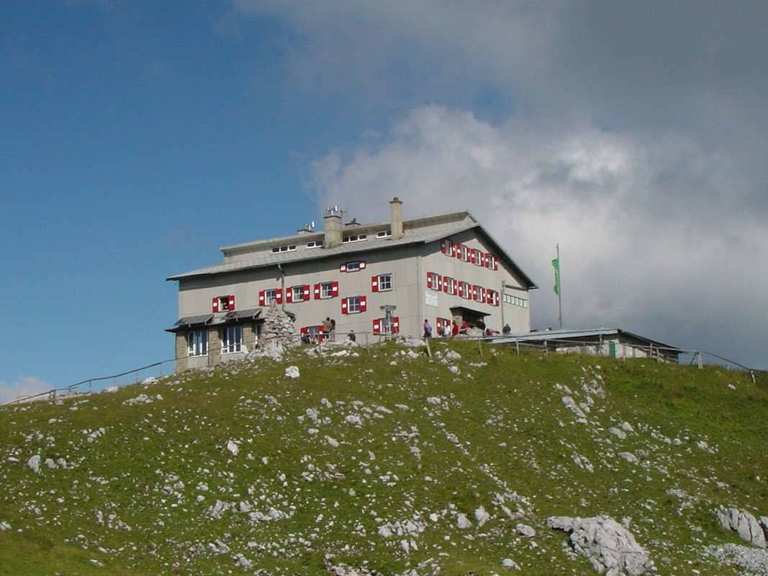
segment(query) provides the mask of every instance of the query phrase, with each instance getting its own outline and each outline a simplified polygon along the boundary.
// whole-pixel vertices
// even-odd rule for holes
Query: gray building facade
[[[307,339],[323,338],[322,327],[325,318],[335,319],[338,339],[351,332],[368,341],[389,335],[420,336],[425,318],[432,324],[435,334],[450,331],[454,323],[500,332],[506,323],[516,335],[530,331],[529,291],[536,287],[531,280],[467,211],[403,221],[400,199],[392,199],[390,222],[364,225],[353,221],[344,223],[342,212],[336,206],[325,213],[323,231],[317,232],[307,226],[291,236],[222,247],[223,263],[167,278],[178,283],[178,321],[169,331],[175,333],[178,369],[208,366],[245,355],[259,344],[261,320],[266,307],[279,306],[295,317],[296,330]]]

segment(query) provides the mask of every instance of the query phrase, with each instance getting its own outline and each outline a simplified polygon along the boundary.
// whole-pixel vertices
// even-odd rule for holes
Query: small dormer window
[[[367,240],[367,235],[365,234],[352,234],[348,235],[345,235],[342,242],[347,243],[354,242],[363,241]]]
[[[378,232],[377,231],[376,238],[386,238],[391,237],[391,230],[383,230]]]
[[[306,244],[306,248],[315,248],[323,246],[322,245],[322,241],[313,240],[312,241],[308,241]]]
[[[294,251],[297,249],[296,245],[281,245],[283,246],[278,246],[272,247],[272,253],[278,253]]]

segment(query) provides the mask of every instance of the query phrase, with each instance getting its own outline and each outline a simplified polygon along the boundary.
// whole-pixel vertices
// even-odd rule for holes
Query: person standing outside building
[[[432,335],[432,327],[428,319],[424,319],[423,330],[423,337],[426,341],[427,340],[431,339]]]
[[[336,327],[336,323],[335,319],[331,319],[330,322],[330,339],[331,341],[335,341]]]

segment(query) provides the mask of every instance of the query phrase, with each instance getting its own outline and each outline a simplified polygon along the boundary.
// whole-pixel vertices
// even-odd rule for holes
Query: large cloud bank
[[[556,241],[561,244],[567,325],[574,326],[617,325],[688,347],[709,349],[758,366],[768,367],[768,168],[765,139],[768,128],[768,78],[764,60],[768,41],[761,29],[768,16],[767,3],[674,2],[459,2],[435,0],[362,3],[345,0],[299,3],[274,0],[236,0],[240,14],[281,18],[297,33],[289,51],[289,73],[303,89],[357,107],[361,101],[390,122],[387,129],[361,135],[357,144],[343,144],[313,162],[311,183],[320,204],[341,203],[360,219],[386,216],[386,200],[396,194],[405,200],[407,215],[470,209],[542,287],[534,303],[534,323],[540,327],[554,324],[555,312],[549,265]]]

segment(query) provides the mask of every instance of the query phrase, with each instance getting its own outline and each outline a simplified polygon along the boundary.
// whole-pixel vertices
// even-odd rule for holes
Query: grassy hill
[[[738,574],[734,568],[720,566],[702,552],[706,545],[739,541],[719,527],[712,512],[723,503],[768,516],[768,383],[718,368],[701,370],[641,360],[623,361],[577,356],[524,354],[459,342],[435,344],[440,359],[428,360],[421,351],[390,345],[315,355],[296,349],[282,362],[259,360],[69,400],[0,409],[0,524],[0,575],[326,574],[325,560],[387,574],[504,574],[503,559],[515,561],[524,574],[591,574],[589,562],[566,551],[566,534],[545,527],[548,515],[585,516],[604,514],[627,521],[638,542],[648,549],[661,574]],[[300,367],[299,379],[285,377],[288,364]],[[562,397],[571,396],[584,419],[567,407]],[[534,538],[519,534],[518,523],[534,528]],[[27,463],[39,454],[38,473]]]

